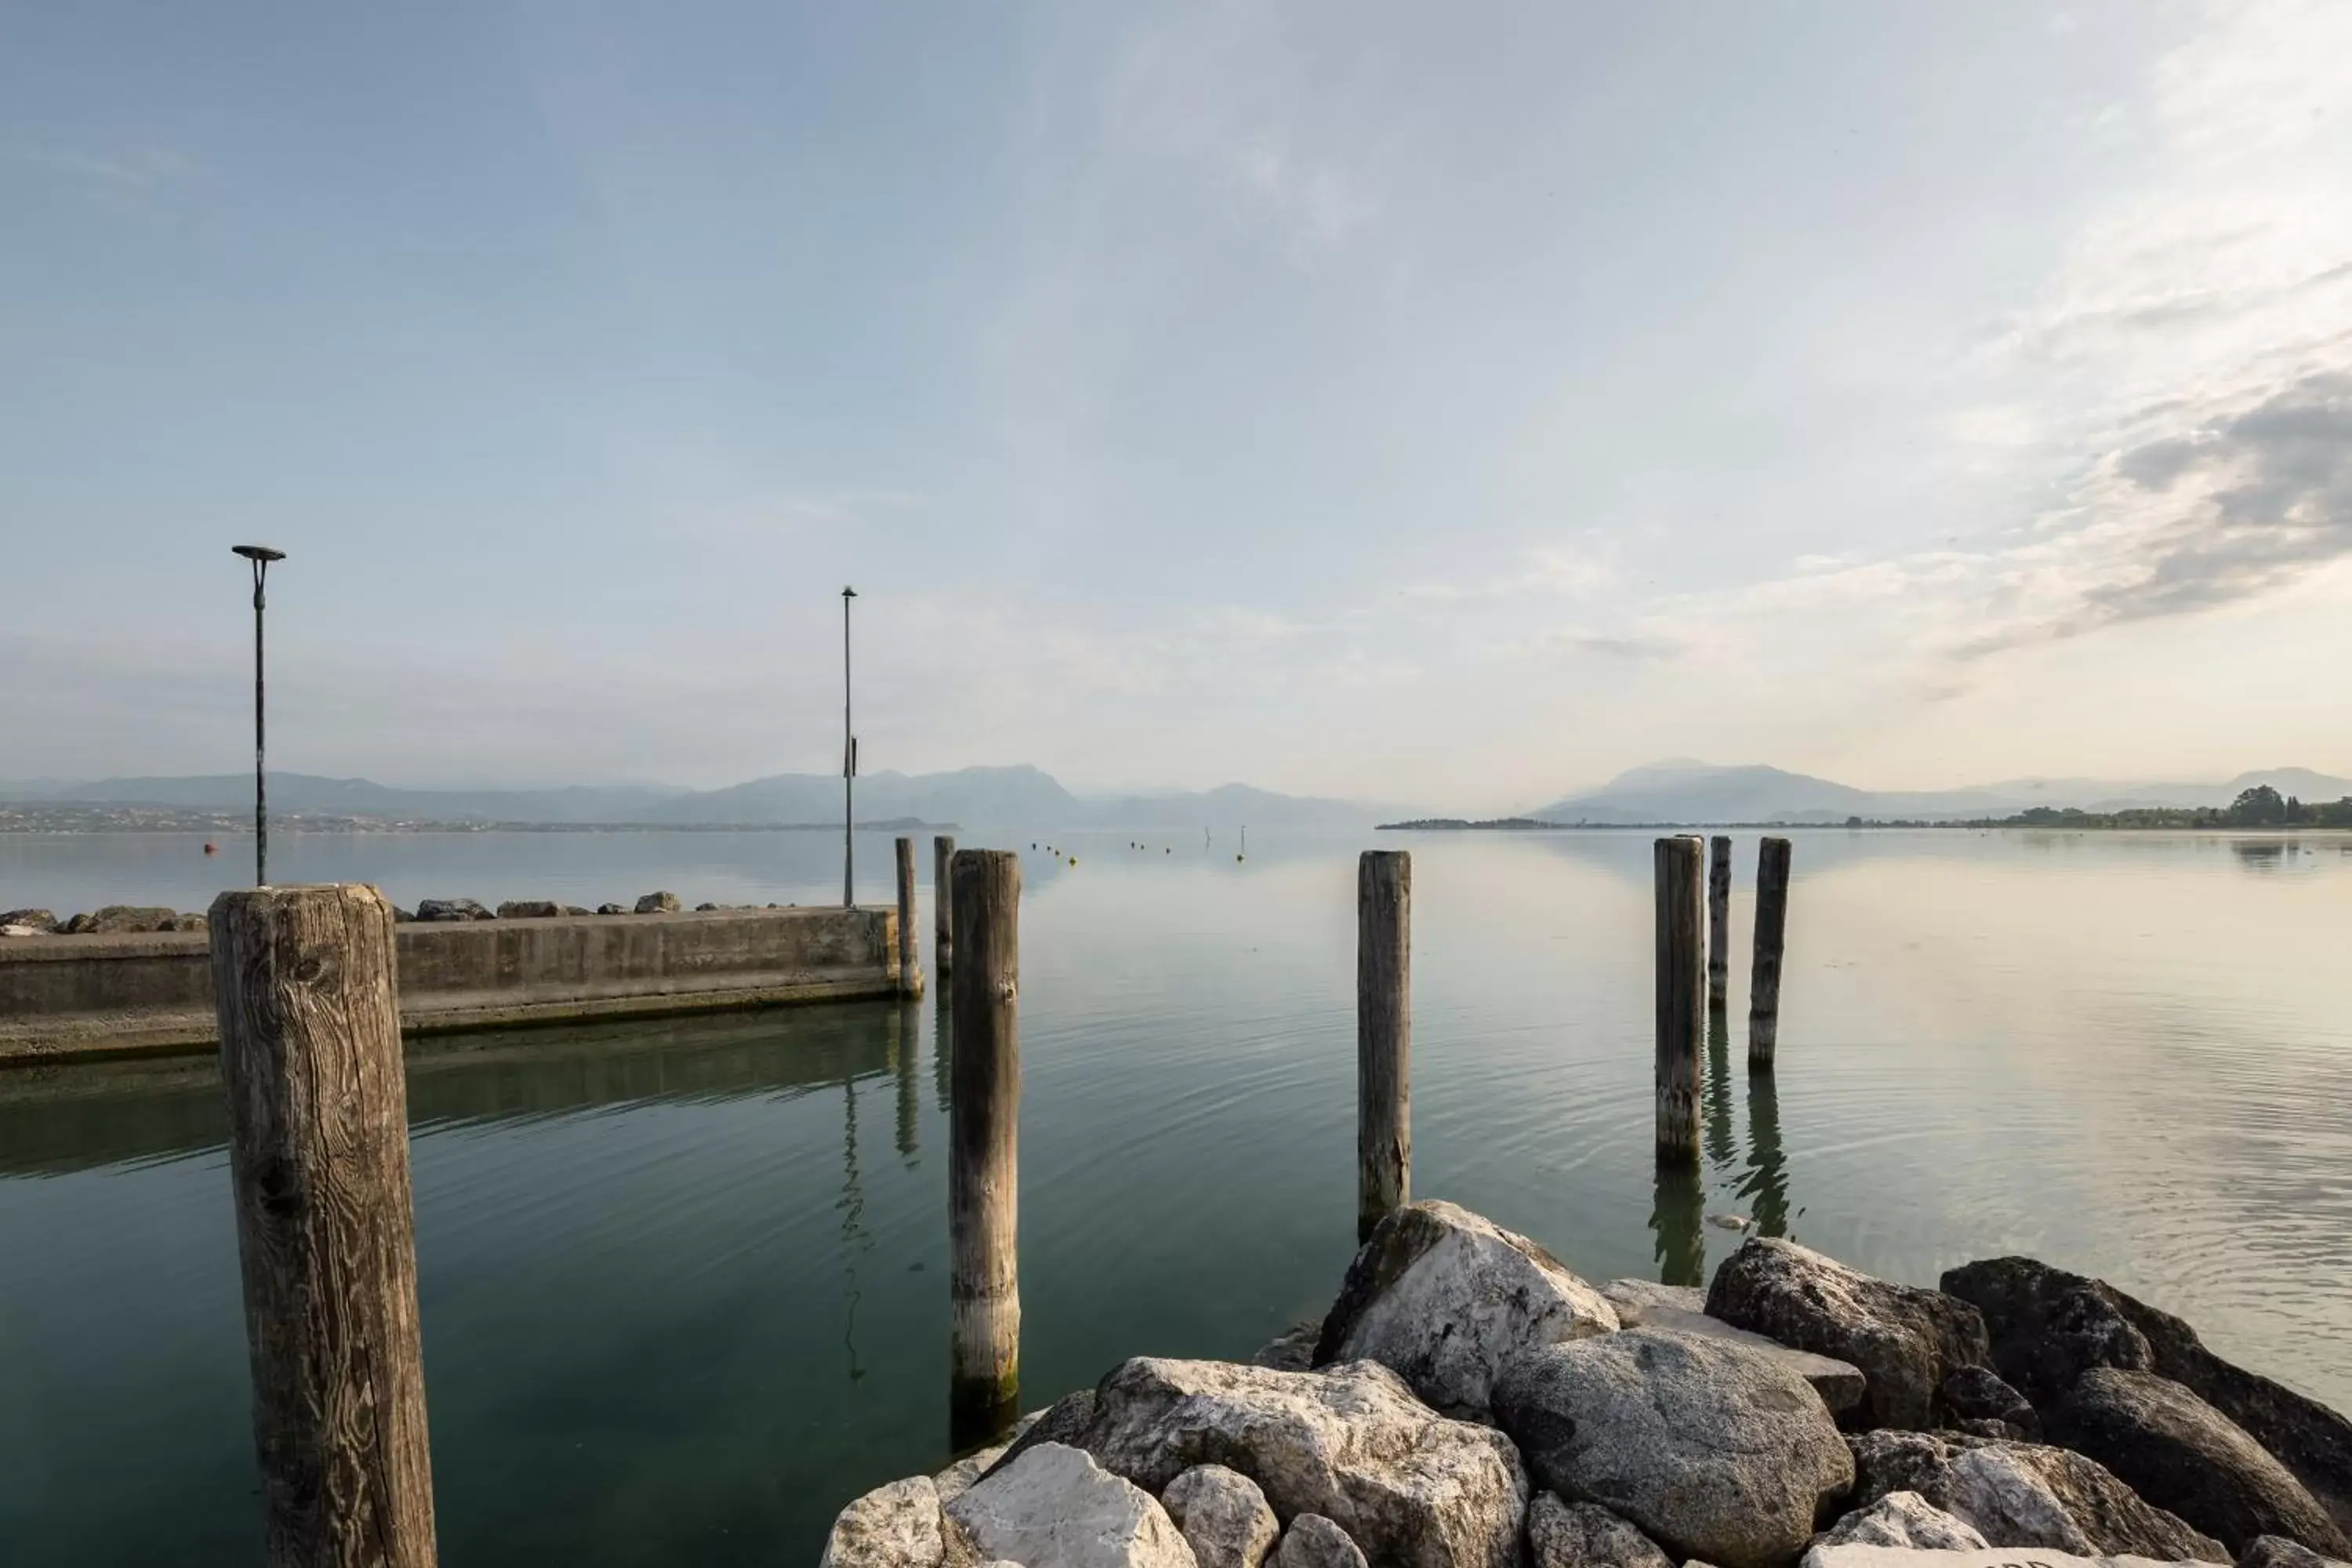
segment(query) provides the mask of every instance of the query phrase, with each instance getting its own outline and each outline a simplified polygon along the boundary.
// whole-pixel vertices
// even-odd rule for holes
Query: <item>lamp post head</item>
[[[234,553],[257,563],[267,563],[286,559],[285,552],[268,546],[255,544],[244,544],[232,547]]]
[[[842,595],[845,600],[858,596],[854,587],[845,586],[842,591]]]

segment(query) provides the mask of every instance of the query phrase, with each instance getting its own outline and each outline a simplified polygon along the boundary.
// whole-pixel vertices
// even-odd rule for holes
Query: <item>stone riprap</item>
[[[2329,1511],[2339,1527],[2352,1532],[2352,1424],[2342,1414],[2212,1353],[2189,1324],[2103,1281],[2026,1258],[2009,1257],[1976,1261],[1944,1274],[1942,1289],[1976,1305],[1988,1326],[1995,1367],[2039,1407],[2064,1399],[2081,1374],[2095,1367],[2149,1372],[2180,1384],[2232,1422],[2288,1468]]]
[[[1875,1279],[1785,1242],[1754,1238],[1723,1266],[1709,1291],[1617,1279],[1595,1292],[1544,1248],[1452,1205],[1422,1203],[1391,1216],[1358,1254],[1330,1313],[1276,1338],[1252,1364],[1136,1358],[1028,1417],[1006,1442],[856,1500],[838,1520],[824,1561],[847,1568],[1192,1564],[1213,1568],[2128,1568],[2238,1560],[2238,1568],[2323,1568],[2342,1559],[2328,1498],[2305,1471],[2332,1476],[2336,1414],[2210,1355],[2186,1325],[2101,1284],[2021,1258],[1954,1271],[1969,1298]]]

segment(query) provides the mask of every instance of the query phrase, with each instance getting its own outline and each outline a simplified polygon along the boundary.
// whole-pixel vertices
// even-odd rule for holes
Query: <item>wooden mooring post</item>
[[[1710,838],[1707,888],[1708,941],[1707,952],[1707,998],[1710,1013],[1726,1008],[1727,998],[1727,976],[1729,959],[1729,905],[1732,879],[1732,838],[1719,835]]]
[[[1701,914],[1702,841],[1693,836],[1658,838],[1654,844],[1655,924],[1656,1149],[1660,1163],[1696,1163],[1700,1153],[1700,1051],[1703,1038]]]
[[[1411,1013],[1410,999],[1411,858],[1405,851],[1364,851],[1360,858],[1358,986],[1359,1193],[1358,1231],[1360,1245],[1387,1215],[1410,1202],[1412,1153],[1410,1100]]]
[[[1748,1036],[1748,1063],[1751,1070],[1770,1070],[1774,1062],[1785,935],[1791,845],[1785,837],[1763,837],[1759,843]]]
[[[950,1196],[951,1258],[951,1335],[950,1438],[958,1450],[990,1440],[1008,1427],[1017,1413],[1020,1321],[1017,1243],[1020,1072],[1018,1022],[1020,861],[1012,851],[961,850],[951,863],[954,949],[962,958],[952,973],[953,1058],[951,1066]]]
[[[950,973],[953,945],[952,933],[952,894],[950,883],[950,864],[956,850],[955,839],[950,836],[934,836],[935,882],[934,896],[935,953],[934,969],[943,977]]]
[[[924,980],[919,960],[917,930],[919,921],[914,840],[901,836],[895,840],[897,882],[898,982],[899,994],[911,997],[922,994]]]
[[[392,908],[367,886],[302,886],[224,892],[208,919],[259,1463],[270,1568],[433,1568],[436,1554],[417,1296],[402,1046],[397,1011]]]

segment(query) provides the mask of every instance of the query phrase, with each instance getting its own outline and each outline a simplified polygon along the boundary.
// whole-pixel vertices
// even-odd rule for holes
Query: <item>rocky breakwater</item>
[[[842,1510],[823,1555],[827,1568],[2063,1568],[2153,1562],[2313,1568],[2350,1556],[2342,1531],[2352,1430],[2336,1413],[2213,1356],[2185,1325],[2102,1284],[2020,1258],[1969,1265],[1930,1289],[1875,1279],[1788,1241],[1753,1238],[1724,1263],[1705,1294],[1635,1280],[1591,1286],[1538,1245],[1453,1205],[1424,1201],[1389,1216],[1357,1255],[1328,1315],[1274,1341],[1247,1363],[1136,1358],[1022,1422],[1007,1443],[866,1494]]]

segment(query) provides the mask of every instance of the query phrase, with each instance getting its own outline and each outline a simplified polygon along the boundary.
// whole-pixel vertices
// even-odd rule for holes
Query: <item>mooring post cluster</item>
[[[1706,841],[1688,834],[1656,840],[1654,852],[1655,885],[1656,1145],[1662,1165],[1696,1162],[1700,1151],[1698,1058],[1708,1015],[1719,1014],[1727,1005],[1732,839],[1722,835]],[[1769,1072],[1774,1064],[1791,841],[1769,836],[1759,841],[1748,1034],[1750,1071]],[[1706,854],[1705,1013],[1699,1012],[1701,949],[1699,907],[1702,849]]]

